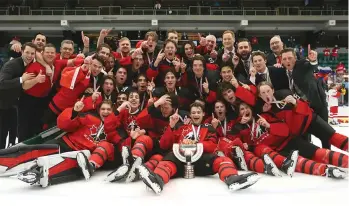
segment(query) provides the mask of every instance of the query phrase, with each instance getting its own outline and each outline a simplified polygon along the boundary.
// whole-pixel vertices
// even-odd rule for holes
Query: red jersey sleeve
[[[176,141],[176,136],[178,136],[178,132],[177,130],[173,130],[169,127],[167,127],[167,128],[163,135],[161,136],[160,141],[160,148],[164,150],[171,150],[173,145]]]
[[[256,102],[256,96],[250,91],[246,89],[241,86],[237,87],[239,88],[236,88],[235,96],[244,102],[250,105],[250,106],[254,106]]]
[[[72,119],[73,112],[73,108],[67,108],[58,116],[57,121],[57,127],[63,130],[68,132],[72,132],[76,130],[81,125],[80,118],[77,116]]]

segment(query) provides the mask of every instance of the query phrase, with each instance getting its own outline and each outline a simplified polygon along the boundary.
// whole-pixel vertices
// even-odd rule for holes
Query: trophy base
[[[194,165],[185,165],[184,168],[184,178],[187,179],[191,179],[195,178],[194,167]]]

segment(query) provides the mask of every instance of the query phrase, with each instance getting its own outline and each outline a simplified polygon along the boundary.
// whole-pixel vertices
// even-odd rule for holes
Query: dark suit
[[[285,89],[289,89],[288,78],[285,72],[284,68],[278,68],[271,66],[269,67],[267,67],[269,75],[270,80],[273,86],[276,91],[278,90]],[[262,75],[258,73],[256,74],[255,85],[258,85],[260,82],[265,81],[262,76]]]
[[[272,66],[277,63],[276,58],[273,52],[272,52],[268,54],[267,57],[267,66]],[[296,54],[297,60],[301,60],[301,58],[297,52]]]
[[[311,65],[309,61],[303,60],[298,60],[295,65],[292,72],[292,76],[295,86],[302,92],[309,102],[311,107],[317,115],[319,115],[324,121],[328,122],[328,111],[325,91],[320,83],[314,76],[314,72],[317,68],[317,65]],[[322,146],[326,148],[330,146],[328,142],[322,142]],[[284,70],[284,71],[287,76],[286,70]],[[289,84],[289,82],[286,83]]]
[[[7,62],[0,71],[0,149],[5,148],[6,140],[8,132],[10,132],[9,137],[10,142],[14,143],[15,139],[17,135],[17,108],[18,100],[22,91],[22,85],[20,82],[20,78],[23,74],[25,70],[23,59],[20,56]]]

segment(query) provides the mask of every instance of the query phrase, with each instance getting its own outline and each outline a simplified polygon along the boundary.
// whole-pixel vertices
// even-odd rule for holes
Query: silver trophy
[[[191,179],[195,177],[194,170],[194,166],[192,163],[196,162],[202,155],[203,153],[203,145],[202,143],[198,143],[196,144],[192,144],[188,145],[184,144],[174,144],[173,147],[173,151],[176,158],[182,162],[187,163],[184,167],[184,178],[189,179]]]

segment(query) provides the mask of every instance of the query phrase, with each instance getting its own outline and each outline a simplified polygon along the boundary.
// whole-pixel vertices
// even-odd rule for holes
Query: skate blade
[[[128,161],[127,160],[130,154],[129,155],[128,148],[125,146],[123,146],[122,149],[122,153],[121,153],[123,164],[128,164]]]
[[[280,170],[279,170],[273,161],[270,157],[269,155],[264,155],[263,159],[265,163],[266,164],[268,165],[269,163],[272,167],[272,170],[271,171],[274,176],[278,177],[282,177]]]
[[[294,151],[291,157],[291,160],[293,160],[293,164],[292,167],[290,167],[287,171],[287,175],[291,177],[292,178],[294,174],[296,167],[299,155],[299,152],[298,151]]]
[[[119,181],[114,178],[117,176],[118,176],[122,177],[126,175],[129,170],[127,165],[122,165],[122,166],[118,168],[118,169],[114,171],[109,174],[108,175],[104,180],[104,181],[108,182],[112,182]],[[124,179],[122,178],[118,180]]]
[[[149,178],[150,173],[149,172],[144,166],[141,166],[137,169],[139,169],[139,173],[143,181],[150,189],[157,194],[160,194],[161,190],[160,186],[157,184],[152,182]]]
[[[254,175],[253,175],[247,178],[247,181],[241,184],[237,183],[233,184],[229,186],[229,190],[234,191],[240,190],[241,189],[245,189],[251,186],[257,182],[261,177],[261,176],[256,174]]]
[[[235,148],[236,154],[240,159],[241,157],[240,165],[241,169],[245,170],[243,171],[248,171],[248,169],[245,159],[242,149],[239,147],[237,147]]]
[[[86,162],[86,158],[85,157],[82,153],[78,153],[76,158],[79,166],[81,170],[82,171],[85,178],[85,180],[89,180],[91,176],[89,171],[88,170]]]
[[[134,162],[132,166],[126,179],[126,183],[129,183],[134,181],[137,175],[136,173],[137,171],[135,170],[139,168],[138,167],[142,164],[142,159],[138,157]]]

